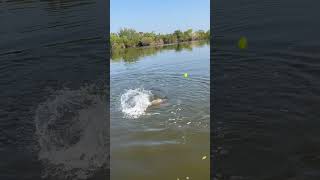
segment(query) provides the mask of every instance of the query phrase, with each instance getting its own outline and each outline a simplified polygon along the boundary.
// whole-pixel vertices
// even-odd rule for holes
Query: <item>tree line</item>
[[[137,32],[136,30],[128,28],[123,28],[117,33],[111,33],[110,36],[110,41],[112,49],[119,49],[139,47],[150,46],[155,46],[169,44],[185,42],[192,41],[205,40],[209,40],[210,38],[210,30],[206,31],[202,30],[194,31],[191,29],[189,29],[183,32],[184,31],[177,30],[170,34],[157,34],[153,32]]]

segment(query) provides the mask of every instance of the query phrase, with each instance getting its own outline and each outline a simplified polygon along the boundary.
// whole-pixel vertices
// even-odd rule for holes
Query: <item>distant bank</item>
[[[117,33],[111,33],[110,36],[110,42],[112,49],[121,49],[139,47],[159,46],[186,42],[205,40],[209,40],[210,38],[210,30],[205,31],[203,30],[194,31],[191,29],[187,29],[189,30],[182,32],[184,31],[177,30],[170,34],[157,34],[153,32],[149,33],[141,32],[137,32],[136,30],[127,28],[123,28]]]

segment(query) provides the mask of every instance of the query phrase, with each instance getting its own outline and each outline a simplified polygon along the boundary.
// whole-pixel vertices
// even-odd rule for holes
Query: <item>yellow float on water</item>
[[[244,36],[240,38],[238,42],[238,47],[241,49],[246,49],[248,47],[248,43],[246,37],[245,38]]]

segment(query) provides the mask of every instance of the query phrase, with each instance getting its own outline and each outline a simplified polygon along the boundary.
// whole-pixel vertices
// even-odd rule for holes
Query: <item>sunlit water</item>
[[[128,179],[132,180],[155,179],[186,179],[186,178],[202,180],[209,179],[209,167],[210,162],[209,153],[210,146],[209,131],[210,83],[209,58],[210,46],[205,43],[190,44],[169,46],[164,48],[142,49],[129,50],[133,59],[119,53],[111,63],[111,153],[111,180]],[[150,98],[154,96],[168,98],[167,102],[159,106],[150,106]],[[188,73],[190,77],[184,78],[183,73]]]

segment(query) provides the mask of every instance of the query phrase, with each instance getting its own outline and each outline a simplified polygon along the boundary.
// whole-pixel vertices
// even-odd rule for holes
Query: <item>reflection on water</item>
[[[155,55],[164,51],[171,50],[173,50],[177,52],[184,50],[192,51],[193,47],[201,47],[208,44],[210,42],[206,41],[196,41],[198,42],[186,43],[182,43],[170,45],[160,46],[141,48],[133,48],[119,49],[115,49],[111,51],[111,59],[114,61],[118,61],[123,60],[127,62],[134,62],[146,56],[148,56]]]
[[[209,61],[209,46],[206,42],[185,44],[140,49],[128,49],[125,53],[115,57],[119,58],[111,61],[111,97],[110,107],[111,117],[111,179],[115,180],[122,179],[138,180],[151,179],[159,180],[166,179],[195,179],[208,180],[210,164],[209,151],[210,147],[209,134],[210,115],[209,108],[210,84]],[[165,102],[158,105],[150,105],[150,101],[154,98],[166,98]],[[187,72],[189,75],[188,79],[182,75]],[[201,159],[206,155],[208,159]]]

